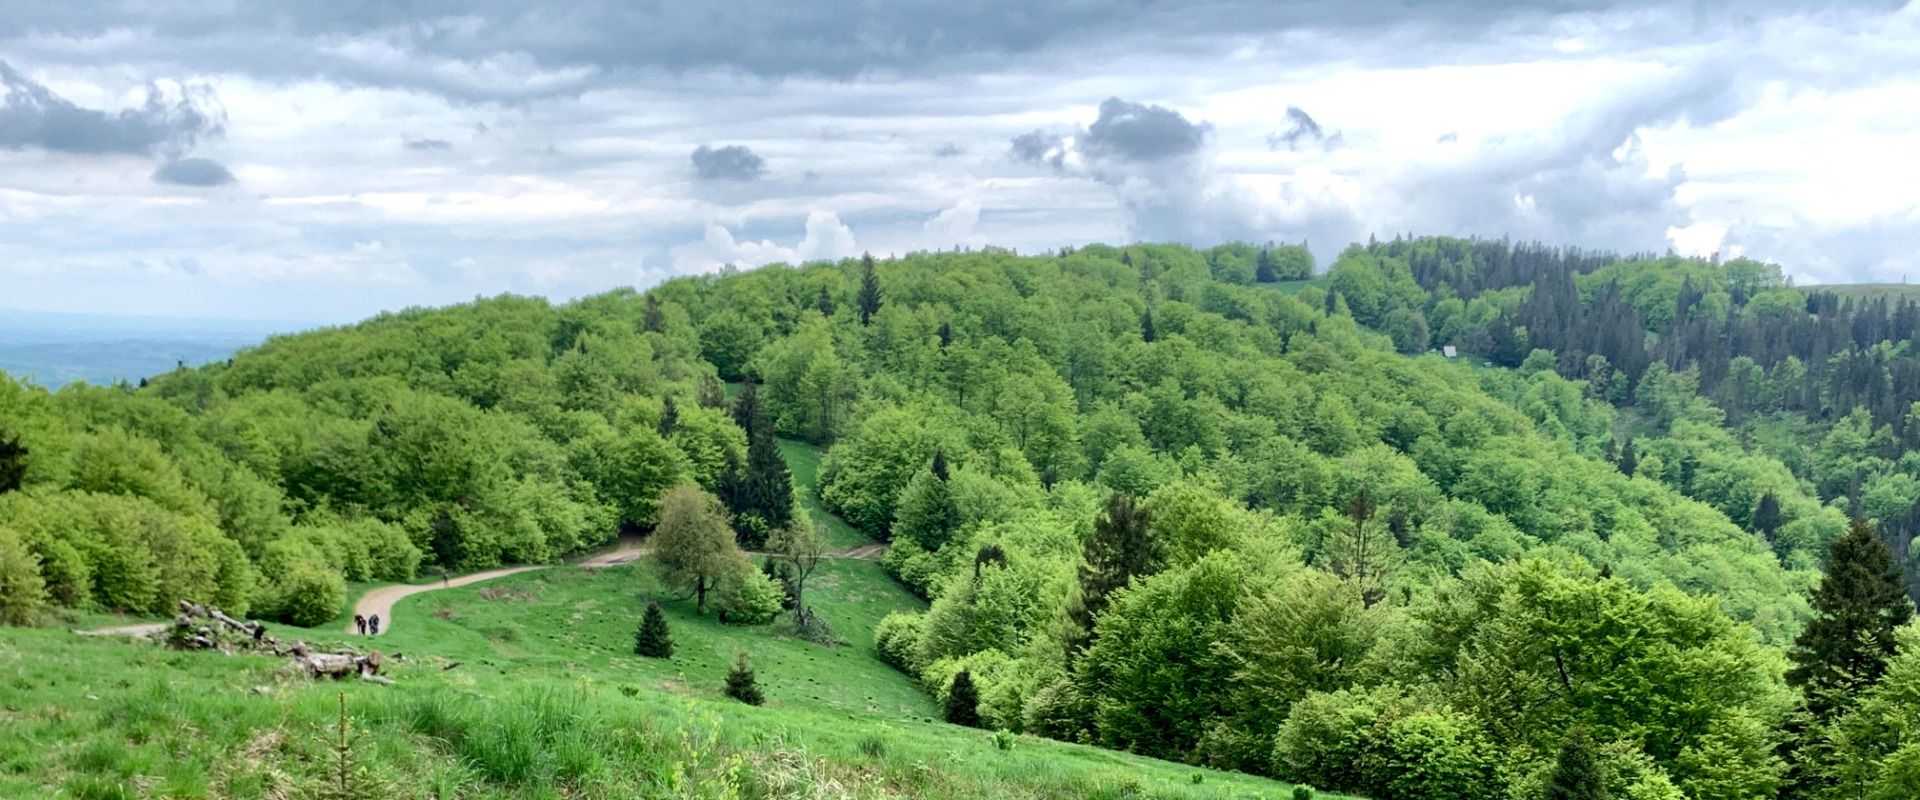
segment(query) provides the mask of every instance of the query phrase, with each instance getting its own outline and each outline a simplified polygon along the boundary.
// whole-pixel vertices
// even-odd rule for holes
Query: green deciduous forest
[[[335,618],[351,583],[557,560],[631,534],[711,528],[717,503],[740,545],[756,551],[810,526],[775,443],[778,436],[825,446],[819,503],[887,547],[882,563],[930,607],[881,621],[875,649],[966,723],[1263,775],[1378,799],[1609,797],[1636,800],[1920,796],[1920,635],[1910,622],[1920,582],[1920,308],[1913,301],[1799,291],[1772,264],[1608,255],[1499,241],[1418,238],[1351,246],[1318,278],[1305,247],[1089,246],[1034,256],[993,249],[722,272],[560,304],[514,296],[381,315],[356,325],[271,339],[222,363],[155,376],[137,386],[41,388],[0,377],[0,621],[27,622],[55,607],[166,614],[181,597],[311,627]]]

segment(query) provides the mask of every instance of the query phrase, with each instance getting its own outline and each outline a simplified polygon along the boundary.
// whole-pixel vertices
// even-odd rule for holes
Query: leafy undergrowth
[[[770,704],[759,709],[720,699],[707,678],[662,691],[655,672],[608,656],[582,659],[602,666],[570,670],[501,664],[499,670],[447,668],[437,659],[414,657],[388,671],[399,684],[318,683],[282,674],[276,658],[171,652],[131,641],[81,638],[50,630],[0,629],[0,778],[0,797],[328,798],[339,785],[338,728],[342,696],[351,733],[348,796],[462,798],[792,797],[1063,798],[1107,797],[1238,798],[1291,796],[1283,784],[1025,737],[997,742],[995,735],[906,715],[890,716],[839,710],[794,693],[806,683],[776,665],[774,636],[756,643]],[[678,617],[675,635],[697,651],[706,636]],[[535,610],[550,604],[502,597],[482,602]],[[836,685],[860,688],[875,676],[842,674]],[[554,591],[554,586],[522,581],[514,590]],[[530,653],[563,648],[536,642],[520,645]],[[689,655],[689,674],[706,657]]]

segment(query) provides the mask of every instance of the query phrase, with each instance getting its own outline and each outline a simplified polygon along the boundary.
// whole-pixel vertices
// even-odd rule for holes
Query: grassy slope
[[[780,439],[778,443],[783,457],[787,462],[800,498],[813,520],[826,526],[828,545],[831,550],[839,551],[874,543],[871,537],[855,529],[838,517],[826,511],[820,502],[818,494],[818,472],[823,454],[818,448],[798,440]]]
[[[0,630],[0,797],[307,797],[327,779],[342,695],[355,733],[352,754],[371,787],[364,797],[820,797],[1245,798],[1290,796],[1286,785],[1024,736],[1002,751],[989,734],[932,721],[938,711],[911,679],[878,661],[872,650],[872,625],[891,610],[923,607],[871,561],[838,560],[824,564],[809,585],[809,596],[848,644],[828,649],[796,639],[785,621],[755,628],[728,627],[697,613],[691,601],[664,602],[676,643],[675,658],[665,662],[631,656],[631,636],[645,602],[663,593],[645,566],[601,570],[561,567],[404,599],[395,612],[407,621],[378,642],[383,650],[410,656],[388,670],[399,685],[319,684],[281,675],[276,658],[171,652],[125,639],[85,639],[54,630]],[[815,489],[819,452],[800,442],[781,443],[810,512],[830,527],[837,548],[870,541],[818,507]],[[724,699],[718,692],[727,666],[738,650],[750,651],[769,704],[755,709]],[[277,636],[339,641],[332,626],[311,632],[279,626]]]

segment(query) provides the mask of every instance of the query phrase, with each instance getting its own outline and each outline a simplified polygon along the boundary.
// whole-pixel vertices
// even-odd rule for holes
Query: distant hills
[[[194,366],[230,357],[237,349],[262,342],[268,335],[315,327],[309,323],[17,311],[0,309],[0,371],[53,388],[75,381],[105,385],[122,379],[132,382],[173,369],[180,363]]]

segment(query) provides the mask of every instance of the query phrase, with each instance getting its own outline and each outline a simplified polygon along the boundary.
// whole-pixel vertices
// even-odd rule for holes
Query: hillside
[[[1887,665],[1908,614],[1889,537],[1920,485],[1898,442],[1919,427],[1880,417],[1910,387],[1892,366],[1886,393],[1854,388],[1857,373],[1828,368],[1822,336],[1909,332],[1898,308],[1781,299],[1777,267],[1641,260],[1488,241],[1399,240],[1348,249],[1318,278],[1303,248],[1095,246],[1034,257],[992,249],[703,276],[556,305],[517,296],[385,315],[354,326],[274,338],[223,363],[156,376],[141,390],[70,387],[55,393],[0,380],[0,553],[28,589],[4,602],[16,620],[113,611],[154,615],[186,596],[292,625],[334,631],[353,594],[371,585],[516,564],[551,564],[641,535],[655,552],[641,569],[545,570],[402,600],[386,643],[463,665],[415,684],[450,684],[485,698],[616,674],[642,707],[687,693],[764,732],[719,697],[720,675],[739,648],[763,665],[773,710],[800,732],[843,718],[862,730],[935,715],[1020,735],[1018,778],[967,756],[933,779],[954,796],[993,796],[998,780],[1038,796],[1099,794],[1112,773],[1066,765],[1109,755],[1036,741],[1043,737],[1379,798],[1534,796],[1568,757],[1599,762],[1615,795],[1710,800],[1772,796],[1844,772],[1863,785],[1900,786],[1886,739],[1843,739],[1808,761],[1781,741],[1865,724],[1863,708],[1905,708],[1836,663]],[[1808,333],[1775,348],[1822,353],[1822,367],[1783,373],[1765,394],[1736,393],[1699,344],[1749,313],[1782,313]],[[1874,610],[1871,637],[1795,645],[1838,614],[1821,569],[1837,551],[1886,560]],[[626,656],[644,599],[660,601],[687,644],[670,667]],[[791,548],[815,536],[832,553],[885,541],[879,560],[828,558],[799,595]],[[1164,765],[1138,767],[1170,786],[1199,773],[1203,793],[1228,779]],[[431,735],[434,711],[418,710],[407,733],[462,746],[467,734]],[[327,689],[299,688],[293,705],[318,724]],[[838,773],[844,783],[916,794],[919,784]],[[925,721],[929,743],[991,739]],[[541,765],[531,785],[580,785]],[[1451,343],[1495,369],[1430,352]],[[561,754],[524,753],[521,764],[557,765]]]

